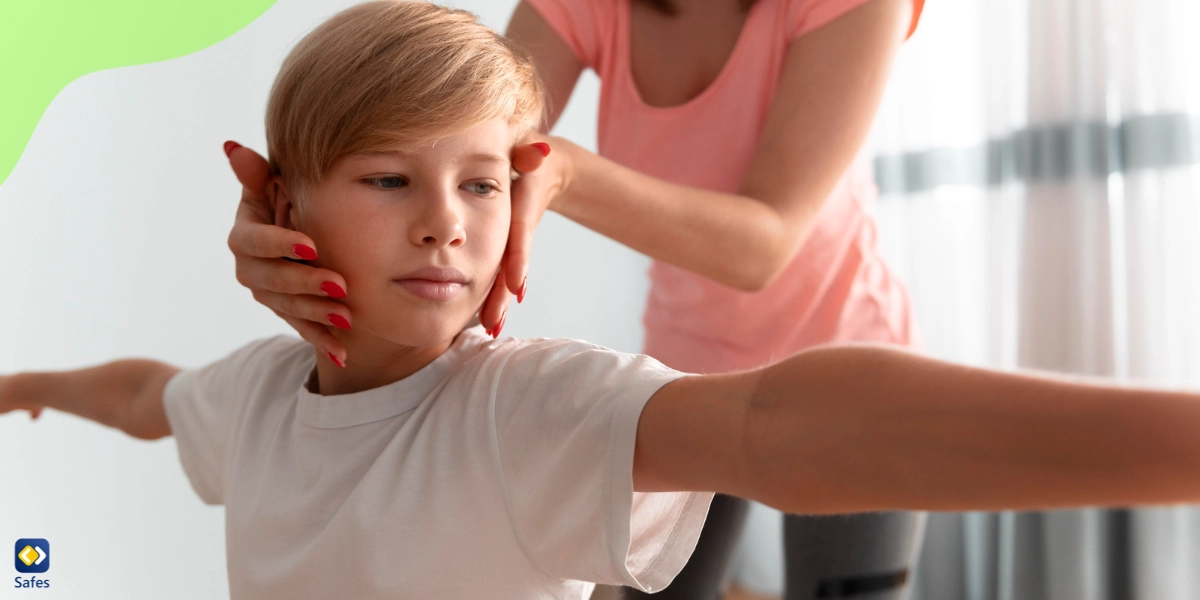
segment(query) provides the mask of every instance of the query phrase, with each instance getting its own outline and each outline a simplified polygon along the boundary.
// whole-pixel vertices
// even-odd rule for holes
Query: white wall
[[[270,82],[292,42],[351,1],[282,0],[247,28],[213,47],[176,60],[91,74],[72,83],[53,101],[9,179],[0,188],[0,373],[78,368],[130,356],[152,357],[185,367],[202,366],[253,339],[291,330],[235,282],[232,257],[225,244],[240,191],[220,149],[226,138],[263,150],[262,117]],[[179,468],[173,440],[146,443],[63,413],[49,412],[32,424],[24,412],[0,416],[0,452],[4,458],[0,505],[0,550],[20,537],[41,537],[51,541],[50,589],[18,590],[0,582],[0,598],[226,598],[222,508],[202,506]],[[578,337],[628,352],[641,349],[640,314],[647,287],[645,259],[551,213],[544,219],[535,247],[526,302],[512,307],[505,335]],[[594,149],[597,80],[587,74],[556,132]],[[480,14],[489,25],[502,29],[516,1],[471,0],[452,3]]]

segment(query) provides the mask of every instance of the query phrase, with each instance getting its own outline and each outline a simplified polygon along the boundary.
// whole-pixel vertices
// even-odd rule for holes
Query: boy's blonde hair
[[[422,145],[462,131],[493,118],[506,118],[522,136],[541,121],[543,112],[542,90],[530,58],[496,32],[478,22],[472,13],[418,1],[382,0],[356,5],[332,17],[302,39],[285,60],[271,90],[266,117],[267,142],[272,172],[280,174],[293,196],[303,196],[305,188],[319,182],[336,161],[347,154],[379,152],[395,144]]]

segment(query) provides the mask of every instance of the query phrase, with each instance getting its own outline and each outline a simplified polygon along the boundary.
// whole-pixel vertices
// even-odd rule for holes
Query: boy
[[[530,63],[468,14],[426,4],[385,1],[363,4],[337,15],[302,40],[284,63],[271,94],[267,122],[276,222],[308,234],[323,251],[317,263],[341,273],[356,294],[346,300],[356,321],[335,323],[353,361],[345,366],[286,335],[257,341],[202,369],[184,370],[149,360],[128,360],[66,373],[24,373],[0,378],[0,410],[59,408],[151,440],[175,434],[184,471],[204,502],[225,505],[231,597],[586,598],[594,582],[621,583],[653,592],[671,582],[695,544],[713,490],[755,499],[789,512],[830,513],[891,509],[976,510],[1194,501],[1200,497],[1200,447],[1195,442],[1200,396],[1113,388],[961,367],[878,346],[813,349],[762,369],[718,376],[684,376],[647,357],[623,354],[577,341],[496,339],[467,324],[491,288],[507,238],[511,149],[541,114],[541,93]]]

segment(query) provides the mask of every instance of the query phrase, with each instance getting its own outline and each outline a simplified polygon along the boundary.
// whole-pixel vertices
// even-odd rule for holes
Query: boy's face
[[[510,156],[515,134],[505,119],[495,119],[420,148],[396,147],[394,153],[374,155],[350,155],[337,161],[318,185],[312,187],[301,211],[294,206],[289,211],[292,227],[310,236],[320,250],[317,265],[340,273],[346,279],[349,295],[344,301],[354,317],[352,335],[369,334],[404,346],[431,347],[450,341],[478,310],[490,289],[504,250],[510,223]]]

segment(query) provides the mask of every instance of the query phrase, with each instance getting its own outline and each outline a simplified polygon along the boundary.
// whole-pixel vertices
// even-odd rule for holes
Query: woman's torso
[[[643,320],[646,330],[644,351],[675,369],[692,372],[719,372],[760,366],[819,343],[854,340],[916,345],[907,292],[879,257],[875,245],[875,222],[867,210],[876,193],[866,156],[859,154],[824,203],[804,243],[777,280],[760,292],[745,292],[716,283],[705,277],[655,260],[650,270],[651,288]],[[680,184],[731,193],[737,191],[754,157],[765,118],[773,100],[790,37],[795,33],[793,0],[760,0],[751,8],[722,68],[709,68],[716,78],[687,102],[664,108],[645,103],[631,69],[631,0],[611,0],[607,24],[598,31],[595,67],[602,80],[598,137],[600,154],[644,173]],[[671,97],[669,82],[657,81],[648,98]],[[695,77],[674,77],[679,84],[697,89]],[[652,77],[639,69],[637,80],[650,81]],[[674,97],[687,98],[695,92],[684,89]]]

